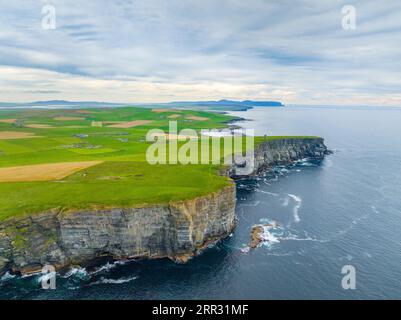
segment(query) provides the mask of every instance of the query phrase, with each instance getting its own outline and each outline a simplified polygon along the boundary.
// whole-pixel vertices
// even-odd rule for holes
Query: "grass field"
[[[69,110],[0,110],[0,220],[16,215],[31,214],[54,208],[65,210],[86,208],[127,207],[153,203],[167,203],[174,200],[181,200],[216,191],[231,183],[230,179],[219,175],[220,165],[150,165],[146,160],[146,151],[150,144],[144,140],[149,129],[158,128],[168,132],[170,120],[178,121],[178,130],[190,128],[195,130],[227,127],[226,122],[234,118],[223,114],[198,111],[125,107],[123,108],[109,108]],[[265,141],[265,137],[258,137],[256,141]]]
[[[156,110],[127,107],[123,108],[66,110],[0,110],[0,220],[14,215],[35,213],[54,208],[66,209],[95,208],[118,206],[136,206],[149,203],[166,203],[173,200],[182,200],[215,191],[231,183],[228,178],[219,176],[220,166],[210,165],[151,165],[146,162],[145,153],[150,144],[144,140],[149,129],[158,128],[168,132],[168,124],[174,117],[178,124],[178,130],[189,128],[197,130],[201,129],[224,128],[231,117],[224,115],[205,112],[174,110]],[[102,126],[92,126],[100,121]]]
[[[26,165],[22,166],[12,167],[0,168],[0,182],[19,182],[46,181],[59,180],[64,178],[76,172],[90,167],[101,163],[101,161],[88,161],[84,162],[64,162],[58,163]]]

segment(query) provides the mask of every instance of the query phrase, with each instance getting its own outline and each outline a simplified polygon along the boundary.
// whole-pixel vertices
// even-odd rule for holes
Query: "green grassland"
[[[170,201],[186,199],[216,191],[230,183],[229,179],[218,174],[221,166],[213,165],[149,165],[145,158],[146,150],[151,144],[144,139],[149,129],[158,128],[168,132],[169,120],[177,120],[178,130],[189,128],[197,130],[203,129],[222,128],[233,118],[226,115],[205,112],[172,110],[168,112],[156,113],[150,109],[126,107],[127,108],[90,109],[91,113],[81,114],[74,110],[0,110],[0,119],[17,119],[17,123],[8,123],[0,122],[0,131],[27,132],[33,133],[39,137],[23,139],[0,139],[0,168],[27,165],[49,163],[100,160],[105,162],[95,166],[85,169],[58,181],[28,182],[0,182],[0,220],[18,214],[29,214],[53,208],[65,209],[102,208],[117,206],[128,207],[151,203],[166,203]],[[152,123],[131,128],[91,127],[92,121],[132,121],[135,120],[152,120]],[[54,120],[58,117],[83,117],[78,120]],[[206,121],[189,120],[191,115],[210,119]],[[48,125],[52,128],[30,128],[32,124]],[[180,114],[179,119],[170,119],[171,114]]]
[[[174,120],[178,122],[178,130],[186,128],[197,130],[203,129],[224,128],[233,117],[222,114],[201,111],[179,110],[157,113],[147,108],[126,107],[122,108],[108,108],[88,109],[90,113],[74,110],[10,110],[0,110],[0,128],[0,132],[27,132],[35,134],[36,138],[12,139],[0,139],[0,168],[50,163],[101,160],[102,163],[75,173],[63,179],[55,181],[27,182],[0,182],[0,220],[16,215],[31,214],[54,208],[65,210],[93,208],[130,207],[153,203],[162,204],[172,201],[186,199],[216,191],[232,183],[229,178],[219,175],[222,165],[150,165],[146,160],[146,151],[150,144],[145,138],[148,130],[158,128],[168,132],[169,121]],[[105,125],[98,127],[92,126],[92,121],[133,121],[135,120],[151,120],[151,123],[129,128],[115,128]],[[49,125],[51,128],[32,128],[31,125]],[[193,116],[207,118],[207,121],[188,119]],[[18,119],[15,123],[1,122],[7,119]],[[174,114],[180,114],[180,118],[174,119],[168,118]],[[258,141],[264,141],[266,137],[260,137]],[[82,119],[71,119],[79,116]],[[55,120],[60,117],[65,120]]]

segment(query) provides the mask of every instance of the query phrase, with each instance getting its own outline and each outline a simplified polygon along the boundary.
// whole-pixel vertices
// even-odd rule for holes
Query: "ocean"
[[[7,299],[378,299],[395,299],[401,296],[401,108],[390,107],[292,106],[280,108],[257,108],[233,114],[250,120],[236,123],[242,127],[255,129],[256,134],[283,135],[316,135],[324,137],[326,145],[335,152],[320,163],[304,161],[292,167],[276,169],[274,173],[256,178],[237,181],[237,204],[238,226],[230,237],[212,246],[186,264],[176,264],[168,260],[147,260],[115,263],[109,262],[92,270],[75,268],[63,276],[57,275],[57,290],[42,290],[39,284],[41,276],[19,277],[7,275],[0,280],[0,299]],[[265,243],[257,249],[248,250],[252,225],[275,222],[277,227],[265,229]],[[343,289],[343,266],[352,266],[355,271],[355,289]]]

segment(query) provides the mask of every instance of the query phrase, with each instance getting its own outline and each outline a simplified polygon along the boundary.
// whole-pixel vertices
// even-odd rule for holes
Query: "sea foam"
[[[301,221],[299,214],[299,210],[302,204],[302,199],[299,197],[293,194],[288,194],[288,196],[292,198],[296,203],[293,209],[293,213],[294,221],[295,222],[297,223]]]

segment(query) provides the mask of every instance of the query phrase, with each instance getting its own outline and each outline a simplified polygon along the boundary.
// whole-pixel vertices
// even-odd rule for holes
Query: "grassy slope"
[[[179,111],[171,110],[165,113],[154,113],[150,109],[125,107],[109,109],[89,109],[94,113],[80,114],[75,110],[0,110],[0,119],[18,119],[20,124],[0,123],[0,131],[16,131],[36,133],[40,138],[0,140],[0,167],[72,161],[101,160],[105,162],[76,173],[60,181],[0,183],[0,220],[19,214],[29,214],[53,208],[74,209],[95,207],[136,206],[148,203],[166,203],[172,200],[182,200],[215,191],[231,183],[229,179],[218,175],[219,166],[207,165],[149,165],[145,158],[146,150],[149,144],[145,142],[145,136],[149,129],[159,128],[167,132],[169,120],[178,120],[178,130],[185,128],[202,129],[223,128],[232,117],[225,115],[199,111]],[[104,127],[91,127],[91,121],[131,121],[133,120],[153,120],[150,124],[127,129]],[[38,129],[24,127],[30,124],[47,124],[55,127],[50,129]],[[75,117],[82,116],[82,120],[57,121],[52,118],[59,117]],[[187,116],[209,117],[208,121],[187,120]],[[168,116],[180,113],[181,117],[177,119],[169,119]],[[265,137],[259,137],[255,143],[264,141]],[[77,134],[86,134],[86,138],[76,137]]]

